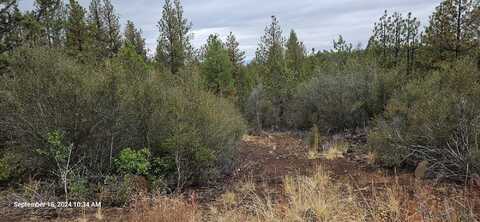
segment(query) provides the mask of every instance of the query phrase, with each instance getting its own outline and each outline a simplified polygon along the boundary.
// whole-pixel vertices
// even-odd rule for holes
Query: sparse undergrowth
[[[151,206],[143,204],[132,217],[132,221],[245,221],[383,221],[478,221],[478,216],[473,212],[476,200],[472,199],[467,195],[451,194],[447,196],[438,195],[438,191],[444,194],[447,188],[441,186],[434,188],[429,184],[418,181],[408,185],[401,185],[393,180],[389,185],[377,186],[372,185],[364,188],[357,187],[354,182],[346,183],[338,183],[330,177],[330,172],[319,166],[312,176],[288,176],[284,178],[280,198],[274,198],[269,191],[260,192],[254,183],[250,181],[239,185],[232,191],[226,193],[217,199],[215,206],[203,210],[197,206],[178,198],[170,198],[162,197],[149,202]]]

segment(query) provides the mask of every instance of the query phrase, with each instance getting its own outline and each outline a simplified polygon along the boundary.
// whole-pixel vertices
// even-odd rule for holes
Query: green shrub
[[[78,168],[87,169],[89,174],[111,174],[115,166],[113,159],[126,147],[146,147],[150,150],[152,159],[161,160],[165,167],[156,173],[171,179],[176,185],[197,182],[205,182],[231,169],[236,144],[244,133],[245,125],[242,117],[231,102],[203,90],[203,84],[197,70],[193,68],[180,71],[177,75],[154,73],[143,61],[126,49],[116,57],[94,67],[79,63],[59,50],[43,48],[35,49],[20,49],[12,54],[11,75],[16,78],[1,77],[0,106],[0,123],[1,133],[5,132],[6,144],[16,144],[24,162],[32,174],[50,175],[50,171],[58,166],[45,155],[38,155],[37,148],[50,147],[48,134],[57,130],[62,133],[62,144],[71,145],[71,163],[79,163]],[[133,169],[123,166],[122,170],[144,174],[146,169]]]
[[[140,175],[147,175],[149,170],[151,166],[149,160],[151,154],[148,149],[144,149],[136,151],[130,148],[126,148],[121,151],[119,155],[115,160],[115,164],[118,172],[123,175],[127,174]]]
[[[328,63],[318,68],[312,78],[298,86],[293,101],[290,105],[288,110],[290,121],[292,126],[309,129],[315,124],[323,131],[333,132],[367,126],[371,118],[378,114],[382,113],[387,101],[392,95],[395,90],[402,86],[402,76],[399,71],[395,70],[386,71],[379,68],[377,64],[369,61],[354,57],[345,59],[345,64],[339,67],[333,63]]]
[[[428,167],[434,176],[455,179],[462,179],[480,170],[479,154],[480,124],[480,94],[479,73],[470,62],[460,62],[455,64],[447,64],[439,71],[435,72],[423,79],[419,79],[411,82],[389,102],[385,114],[377,118],[375,122],[375,128],[369,135],[370,146],[378,153],[382,162],[389,166],[398,166],[405,165],[415,166],[419,161],[427,160],[432,164]]]
[[[122,177],[112,176],[107,176],[104,182],[100,187],[100,193],[98,198],[102,201],[102,205],[113,206],[118,206],[122,207],[128,204],[128,203],[134,196],[136,194],[134,181],[134,177],[130,175],[126,175]]]
[[[0,157],[0,182],[3,182],[8,181],[14,177],[18,176],[21,172],[22,173],[19,167],[19,163],[18,156],[12,153],[5,153],[1,159]]]
[[[69,192],[69,196],[71,200],[80,201],[88,201],[92,193],[93,193],[90,187],[86,178],[78,176],[72,178],[69,184],[68,188]]]

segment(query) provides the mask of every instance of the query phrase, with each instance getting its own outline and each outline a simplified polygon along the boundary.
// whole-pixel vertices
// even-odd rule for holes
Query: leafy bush
[[[317,70],[317,74],[310,80],[298,86],[295,98],[295,102],[290,105],[290,112],[293,126],[305,128],[309,128],[316,125],[324,131],[339,131],[359,127],[363,127],[367,125],[371,117],[382,112],[385,103],[400,83],[397,79],[400,77],[396,71],[392,71],[385,74],[374,64],[354,59],[350,59],[346,65],[341,69],[327,68]]]
[[[114,158],[126,147],[146,147],[152,155],[153,160],[159,160],[165,167],[158,171],[158,177],[167,177],[174,181],[170,185],[181,185],[193,182],[205,182],[231,169],[235,145],[244,133],[245,123],[231,102],[203,90],[200,76],[196,69],[185,69],[174,76],[153,72],[146,63],[128,49],[124,49],[118,56],[95,67],[79,63],[67,56],[60,50],[40,48],[38,49],[20,49],[13,54],[10,77],[1,77],[2,90],[0,92],[0,127],[8,141],[4,144],[15,144],[30,172],[45,175],[57,167],[51,158],[36,151],[40,148],[52,146],[48,137],[49,133],[57,131],[62,133],[62,144],[68,144],[71,151],[71,163],[79,163],[78,168],[88,169],[87,173],[91,175],[107,175],[114,172]],[[122,170],[143,174],[147,171],[146,167],[132,169],[125,163],[120,163]],[[40,149],[45,153],[50,149]]]
[[[143,175],[147,175],[150,168],[150,164],[149,160],[150,156],[150,152],[148,149],[144,149],[136,151],[130,148],[126,148],[121,151],[117,159],[115,159],[115,164],[117,168],[117,171],[123,174]]]
[[[434,176],[455,179],[463,179],[473,173],[478,173],[480,169],[480,153],[478,141],[480,137],[480,103],[478,99],[480,95],[479,73],[473,64],[466,62],[446,65],[439,71],[435,72],[423,79],[419,79],[411,82],[389,102],[385,114],[377,118],[375,122],[375,129],[369,135],[370,146],[378,153],[383,163],[389,166],[409,165],[414,167],[419,161],[427,160],[430,164],[429,169]]]

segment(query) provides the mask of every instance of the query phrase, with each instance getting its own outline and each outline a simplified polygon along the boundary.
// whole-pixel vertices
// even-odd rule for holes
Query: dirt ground
[[[353,184],[357,191],[361,192],[367,203],[373,193],[383,189],[393,184],[401,185],[406,188],[405,192],[411,194],[412,198],[405,201],[412,201],[412,209],[415,201],[415,190],[421,185],[427,189],[426,203],[434,205],[456,195],[471,198],[474,211],[480,213],[480,188],[472,185],[461,185],[430,180],[418,180],[410,173],[386,170],[369,163],[369,156],[360,152],[355,152],[362,143],[362,139],[340,136],[340,138],[352,144],[349,149],[338,157],[330,160],[320,155],[316,158],[309,157],[308,153],[310,149],[306,144],[301,134],[289,132],[285,133],[266,133],[259,136],[245,136],[239,145],[239,152],[236,158],[236,167],[233,173],[225,178],[224,183],[215,186],[190,188],[185,191],[185,197],[189,202],[193,196],[202,208],[217,204],[218,197],[229,190],[233,190],[236,185],[245,181],[253,181],[261,189],[269,190],[269,194],[278,194],[277,201],[282,201],[281,193],[282,187],[282,181],[285,176],[308,175],[319,165],[327,168],[335,181]],[[100,218],[97,209],[82,210],[76,209],[30,212],[17,210],[3,209],[0,213],[5,216],[0,221],[42,221],[46,220],[63,221],[70,221],[76,218],[82,218],[87,221],[97,221],[105,218],[116,219],[113,221],[121,221],[124,215],[128,215],[130,209],[113,208],[102,209]]]

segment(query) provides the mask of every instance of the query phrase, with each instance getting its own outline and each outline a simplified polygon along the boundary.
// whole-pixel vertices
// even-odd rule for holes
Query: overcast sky
[[[405,14],[410,11],[422,21],[422,25],[426,24],[430,15],[441,0],[182,0],[186,16],[193,24],[193,31],[194,35],[193,46],[198,47],[204,44],[209,34],[217,33],[224,37],[231,31],[237,36],[242,49],[246,51],[248,60],[253,57],[258,41],[262,35],[265,27],[270,21],[270,15],[277,15],[286,37],[291,29],[295,29],[297,33],[308,49],[324,50],[332,48],[332,40],[340,34],[348,41],[356,45],[360,43],[364,46],[370,36],[373,24],[382,15],[384,10],[397,11]],[[149,49],[153,53],[158,35],[157,23],[160,18],[164,0],[112,0],[123,26],[127,20],[131,20],[142,29]],[[21,8],[27,10],[32,8],[33,0],[19,0]],[[84,7],[88,8],[89,0],[79,0]]]

